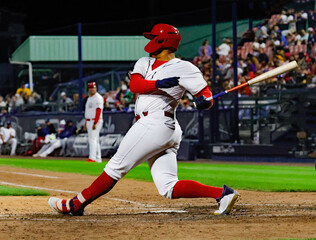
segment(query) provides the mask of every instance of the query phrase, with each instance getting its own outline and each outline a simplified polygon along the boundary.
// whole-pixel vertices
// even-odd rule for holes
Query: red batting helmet
[[[88,82],[88,88],[96,88],[97,87],[96,82]]]
[[[153,53],[159,50],[161,50],[167,48],[172,48],[176,51],[177,50],[180,43],[181,37],[180,33],[177,28],[167,24],[156,24],[151,31],[152,32],[147,32],[143,33],[144,37],[151,40],[145,47],[144,50],[149,53]]]

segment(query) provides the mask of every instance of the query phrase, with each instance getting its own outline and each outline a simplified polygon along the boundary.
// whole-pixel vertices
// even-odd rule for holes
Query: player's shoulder
[[[153,61],[154,58],[150,57],[140,57],[142,58],[138,59],[136,63],[139,64],[146,63],[147,64]]]
[[[103,101],[103,97],[101,95],[101,93],[100,95],[97,91],[96,96],[98,99],[102,99]]]
[[[181,71],[188,72],[200,72],[199,68],[190,62],[190,61],[179,59],[177,59],[177,58],[173,60],[173,63],[174,67],[181,69]]]

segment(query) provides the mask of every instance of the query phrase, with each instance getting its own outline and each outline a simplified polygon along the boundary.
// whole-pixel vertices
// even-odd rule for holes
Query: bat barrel
[[[299,66],[298,65],[296,61],[291,61],[293,62],[288,63],[276,68],[262,74],[248,81],[248,84],[251,85],[268,79],[281,74],[292,70]]]
[[[293,70],[298,67],[298,65],[296,61],[291,61],[293,62],[288,63],[276,68],[271,70],[256,77],[250,80],[249,81],[234,87],[225,91],[219,93],[211,97],[206,99],[207,100],[211,101],[213,99],[217,98],[226,94],[230,92],[235,91],[246,86],[254,84],[268,79],[286,72]]]

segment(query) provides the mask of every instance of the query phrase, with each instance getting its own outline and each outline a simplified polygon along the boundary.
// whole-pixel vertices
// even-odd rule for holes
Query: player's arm
[[[209,87],[204,79],[202,74],[200,70],[195,66],[192,64],[188,62],[183,62],[179,67],[178,71],[182,72],[183,74],[180,79],[179,85],[183,87],[193,95],[196,97],[195,102],[196,108],[199,109],[206,109],[212,107],[213,103],[213,101],[208,101],[206,100],[207,98],[212,96],[212,94]]]
[[[135,73],[131,75],[130,84],[130,88],[131,92],[135,93],[139,93],[142,94],[157,90],[159,88],[169,88],[178,85],[179,80],[178,82],[179,77],[173,77],[167,78],[160,80],[146,80],[141,74]]]
[[[208,98],[212,96],[212,91],[211,93],[209,86],[208,88],[208,84],[207,86],[200,91],[200,92],[195,95],[196,99],[195,100],[195,104],[197,109],[204,109],[211,108],[213,105],[213,100],[210,101],[206,100]]]
[[[93,131],[94,130],[96,129],[96,125],[98,122],[100,118],[102,112],[101,108],[96,108],[96,112],[93,126],[92,127]]]
[[[1,135],[0,133],[0,137],[3,143],[5,143],[2,133]]]

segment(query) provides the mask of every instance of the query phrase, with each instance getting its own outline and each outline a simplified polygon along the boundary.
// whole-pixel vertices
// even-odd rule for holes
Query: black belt
[[[166,111],[164,111],[164,116],[169,117],[173,119],[174,119],[174,114]],[[141,117],[141,115],[136,115],[136,121],[138,121]],[[142,113],[144,117],[148,115],[148,111]]]

